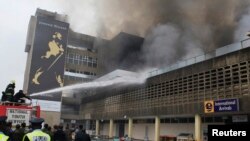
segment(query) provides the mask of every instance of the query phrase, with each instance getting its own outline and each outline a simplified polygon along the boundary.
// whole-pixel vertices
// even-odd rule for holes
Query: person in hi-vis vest
[[[7,117],[5,116],[0,116],[0,141],[9,141],[9,136],[5,135],[4,133],[6,126],[6,121]]]
[[[51,141],[51,140],[50,136],[46,133],[45,133],[41,130],[42,126],[42,124],[44,121],[44,119],[40,118],[32,118],[30,121],[32,128],[32,132],[25,134],[24,138],[23,136],[23,141]]]

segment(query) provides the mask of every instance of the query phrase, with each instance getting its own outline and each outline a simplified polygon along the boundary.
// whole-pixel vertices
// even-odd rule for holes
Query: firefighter
[[[23,137],[23,141],[51,141],[51,140],[50,136],[46,133],[42,132],[41,127],[42,129],[42,124],[44,121],[44,119],[40,118],[32,118],[30,122],[32,127],[32,129],[33,131],[29,133],[28,133]]]
[[[9,136],[5,135],[3,132],[5,131],[6,125],[6,121],[7,117],[5,116],[0,116],[0,141],[9,141]]]
[[[2,94],[2,101],[14,102],[14,98],[13,97],[15,92],[14,88],[15,90],[15,82],[13,79],[10,83],[9,85],[8,83],[8,87],[7,85],[5,92],[2,92],[3,96]]]
[[[25,99],[23,98],[26,98],[30,100],[32,99],[24,93],[23,94],[23,90],[19,90],[19,92],[14,95],[14,102],[23,103],[25,103]]]

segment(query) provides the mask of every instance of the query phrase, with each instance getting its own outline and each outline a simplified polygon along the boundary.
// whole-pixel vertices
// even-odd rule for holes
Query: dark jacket
[[[30,99],[30,97],[25,95],[22,91],[20,91],[14,95],[14,101],[17,102],[25,103],[25,100],[20,99],[22,98],[25,98]]]
[[[12,141],[13,135],[13,130],[9,127],[7,127],[5,131],[5,135],[9,136],[9,139]]]
[[[2,94],[2,101],[8,101],[13,102],[13,98],[15,86],[15,84],[9,84],[6,89],[5,92],[2,92],[3,96]]]
[[[91,141],[90,136],[87,134],[86,134],[85,130],[80,130],[76,133],[75,140],[76,141]]]
[[[24,127],[20,128],[20,130],[22,135],[22,139],[27,132],[28,134],[28,131],[24,128],[26,127]]]
[[[67,141],[72,141],[72,138],[70,129],[66,128],[66,130],[64,131],[66,135]]]
[[[54,140],[52,141],[67,141],[67,139],[66,135],[64,131],[60,129],[58,129],[54,134],[54,139],[53,137]]]
[[[22,129],[17,129],[13,132],[12,141],[22,141],[23,135],[22,131],[20,130]]]

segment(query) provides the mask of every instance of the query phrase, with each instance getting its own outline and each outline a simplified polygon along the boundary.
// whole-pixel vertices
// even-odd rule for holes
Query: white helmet
[[[11,80],[10,82],[11,84],[15,84],[15,80]]]

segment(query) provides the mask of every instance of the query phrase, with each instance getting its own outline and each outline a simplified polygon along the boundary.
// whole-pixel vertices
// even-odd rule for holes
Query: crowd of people
[[[25,103],[25,99],[27,99],[31,100],[31,98],[24,93],[23,90],[19,90],[16,94],[15,91],[15,81],[11,81],[10,84],[8,84],[5,90],[5,91],[2,92],[2,94],[1,101],[4,102],[10,102],[21,103]]]
[[[27,128],[25,123],[20,124],[16,124],[14,128],[11,122],[6,122],[7,118],[6,116],[0,116],[0,141],[91,141],[90,137],[83,128],[82,124],[78,128],[74,129],[70,129],[68,124],[64,129],[62,125],[54,125],[53,128],[46,124],[42,127],[42,123],[44,122],[44,119],[40,118],[33,118],[30,120],[30,124]],[[31,100],[31,98],[24,93],[23,90],[19,90],[15,95],[15,82],[11,80],[11,83],[7,85],[6,89],[2,93],[1,102],[7,103],[15,103],[20,104],[25,103],[26,98],[27,99]]]
[[[65,130],[64,130],[62,125],[54,125],[53,130],[48,124],[44,124],[43,129],[41,124],[45,121],[41,118],[32,118],[30,122],[30,126],[26,127],[26,123],[18,124],[15,126],[15,130],[12,129],[12,123],[8,122],[6,122],[7,117],[5,116],[0,116],[0,141],[91,141],[90,137],[83,128],[82,124],[76,129],[70,129],[68,125],[66,126]]]

